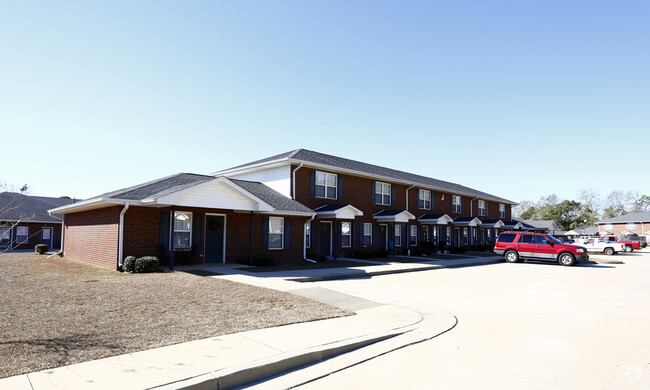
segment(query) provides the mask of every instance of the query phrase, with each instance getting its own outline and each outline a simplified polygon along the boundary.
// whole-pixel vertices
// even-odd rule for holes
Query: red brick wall
[[[343,179],[342,198],[336,200],[317,198],[311,195],[311,169],[302,168],[296,171],[295,199],[306,206],[313,209],[329,204],[335,204],[339,205],[350,204],[363,212],[364,216],[355,218],[354,223],[354,234],[359,235],[358,227],[363,223],[378,224],[372,215],[383,210],[406,210],[406,191],[410,186],[392,183],[395,188],[394,206],[378,205],[373,203],[374,194],[372,182],[376,180],[363,177],[337,173]],[[475,199],[472,203],[473,197],[461,196],[464,204],[464,209],[462,213],[451,212],[451,195],[457,195],[448,192],[432,191],[432,210],[418,208],[417,186],[408,190],[408,211],[416,217],[429,213],[438,214],[448,214],[451,218],[472,216],[481,219],[499,219],[499,202],[487,201],[487,215],[478,217],[478,203]],[[317,254],[318,248],[320,230],[317,223],[313,233],[317,235],[317,244],[315,248],[310,248],[309,254]],[[351,256],[354,248],[339,248],[336,256]],[[408,227],[403,232],[401,249],[406,249],[408,240]],[[510,205],[506,205],[506,217],[501,219],[510,220]],[[389,226],[389,240],[394,228],[392,222]],[[409,221],[409,225],[418,224],[416,220]],[[332,239],[337,239],[334,233]],[[292,166],[292,170],[297,167]]]
[[[36,245],[42,243],[42,232],[43,228],[52,228],[52,245],[49,250],[59,249],[61,244],[61,223],[46,223],[22,222],[13,228],[12,237],[13,249],[34,249]],[[17,226],[28,226],[28,243],[16,245]],[[7,227],[13,225],[12,223],[8,223],[4,226]]]
[[[65,215],[64,250],[64,257],[71,259],[86,262],[99,266],[113,269],[117,269],[119,214],[123,207],[117,206],[69,214]]]
[[[201,244],[197,250],[190,251],[174,250],[174,261],[175,265],[190,264],[203,264],[205,237],[205,214],[218,214],[225,215],[226,221],[226,262],[233,263],[250,260],[250,212],[234,212],[230,210],[184,207],[176,206],[175,211],[192,211],[194,219],[201,215],[202,221],[202,235]],[[160,247],[160,211],[170,212],[172,208],[156,208],[136,207],[132,206],[125,214],[124,241],[124,256],[137,256],[154,255],[159,257],[163,264],[168,264],[169,251]],[[292,243],[291,248],[280,250],[270,250],[262,248],[262,218],[267,215],[254,214],[253,221],[253,256],[271,258],[277,262],[297,261],[302,259],[303,251],[303,227],[307,217],[292,217],[291,230]]]
[[[108,268],[116,269],[118,264],[118,251],[119,215],[123,207],[119,206],[66,215],[65,250],[66,257]],[[174,251],[174,261],[175,265],[194,264],[203,264],[205,236],[205,213],[226,215],[226,262],[233,263],[243,261],[248,262],[250,255],[250,213],[238,213],[228,210],[182,207],[176,207],[175,211],[189,211],[193,213],[193,218],[197,218],[200,212],[202,220],[202,238],[200,247],[196,250],[183,251],[179,250]],[[160,211],[170,212],[172,208],[151,208],[136,206],[131,206],[124,215],[124,256],[158,256],[164,265],[169,265],[169,250],[161,250],[160,241]],[[280,250],[262,249],[262,223],[264,215],[254,213],[253,226],[253,256],[257,258],[270,258],[277,262],[300,261],[303,256],[303,228],[307,217],[291,217],[291,247]]]

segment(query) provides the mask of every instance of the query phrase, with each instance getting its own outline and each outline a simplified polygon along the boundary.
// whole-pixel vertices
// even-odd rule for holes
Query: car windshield
[[[557,244],[562,244],[562,242],[556,238],[552,236],[548,235],[546,235],[547,239],[548,239],[554,243]]]

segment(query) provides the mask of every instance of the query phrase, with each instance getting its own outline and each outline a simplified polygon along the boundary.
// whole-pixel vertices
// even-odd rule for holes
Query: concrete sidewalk
[[[223,274],[215,277],[291,292],[356,312],[353,316],[303,323],[226,335],[71,365],[8,378],[0,380],[0,389],[25,390],[66,389],[221,389],[253,386],[253,382],[260,381],[254,388],[286,388],[309,381],[399,348],[429,339],[447,331],[455,326],[456,318],[451,314],[435,308],[424,314],[403,307],[377,303],[323,288],[310,286],[308,281],[363,277],[501,262],[502,258],[493,256],[407,263],[392,263],[381,265],[256,273],[248,272],[239,265],[202,268]],[[270,378],[284,372],[288,374]],[[298,371],[291,370],[307,367]]]

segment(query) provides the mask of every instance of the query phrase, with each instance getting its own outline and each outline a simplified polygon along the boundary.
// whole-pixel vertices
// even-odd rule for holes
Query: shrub
[[[383,258],[388,256],[389,252],[388,250],[382,249],[377,249],[372,253],[372,257],[377,258]]]
[[[432,242],[424,241],[426,242],[421,242],[420,247],[421,245],[422,252],[427,255],[430,255],[436,252],[436,244]]]
[[[647,242],[645,241],[641,241],[640,246],[642,248],[646,248],[647,246]]]
[[[35,252],[40,254],[44,254],[48,252],[49,248],[48,245],[44,244],[37,244],[35,247]]]
[[[135,260],[134,272],[139,273],[148,273],[155,272],[159,266],[160,263],[158,258],[154,256],[143,256],[145,257],[140,257]]]
[[[122,267],[124,273],[125,272],[131,273],[135,272],[135,266],[136,258],[133,256],[129,256],[124,259]]]

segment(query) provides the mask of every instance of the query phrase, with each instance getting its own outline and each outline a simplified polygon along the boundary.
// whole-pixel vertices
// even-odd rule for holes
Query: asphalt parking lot
[[[559,388],[564,389],[650,389],[650,250],[612,256],[592,255],[593,262],[566,267],[552,263],[528,262],[517,264],[500,263],[466,268],[437,270],[383,276],[366,279],[319,282],[313,284],[374,301],[404,306],[422,312],[436,308],[450,312],[458,318],[458,325],[450,331],[434,339],[384,355],[302,386],[306,389],[354,388],[377,389],[396,388],[405,389],[464,389],[468,388],[533,389]]]

